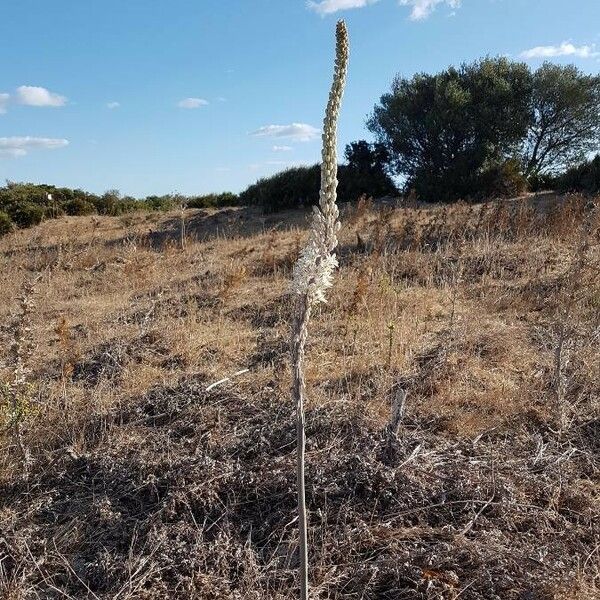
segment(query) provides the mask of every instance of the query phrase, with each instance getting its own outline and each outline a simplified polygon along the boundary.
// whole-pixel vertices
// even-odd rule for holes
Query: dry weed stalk
[[[62,316],[55,328],[54,331],[57,336],[57,340],[59,348],[59,354],[61,383],[63,398],[66,402],[67,381],[71,378],[74,370],[75,352],[71,331],[69,324],[65,316]]]
[[[7,404],[8,414],[8,424],[12,432],[17,449],[23,462],[24,468],[28,468],[30,461],[30,453],[24,442],[22,432],[22,423],[29,410],[31,391],[29,380],[30,369],[28,365],[33,349],[33,344],[31,334],[31,313],[34,306],[33,297],[39,277],[38,276],[26,282],[19,300],[19,312],[14,332],[14,337],[11,349],[13,364],[12,380],[1,390]]]
[[[367,213],[371,210],[373,201],[372,197],[367,196],[366,194],[362,194],[359,198],[348,220],[348,225],[351,227],[355,227],[359,225],[364,219]]]
[[[338,266],[334,251],[337,245],[337,233],[340,227],[337,203],[337,123],[346,77],[348,58],[348,36],[345,22],[338,21],[336,31],[336,54],[334,76],[324,120],[320,197],[319,206],[314,208],[310,237],[295,266],[293,276],[292,291],[297,297],[292,336],[292,393],[296,406],[297,442],[297,470],[300,566],[300,600],[308,600],[308,576],[307,523],[304,474],[305,466],[305,429],[304,396],[305,391],[304,358],[311,311],[314,305],[325,301],[325,292],[332,284],[333,271]]]
[[[351,316],[358,314],[361,309],[364,308],[369,288],[369,271],[368,264],[364,263],[361,267],[358,273],[356,286],[347,311],[348,315]]]
[[[286,271],[291,271],[296,263],[301,253],[302,247],[302,241],[300,233],[296,232],[293,238],[293,243],[286,253],[282,262],[282,264]]]
[[[276,266],[276,258],[275,251],[277,247],[277,229],[273,228],[270,232],[266,244],[263,248],[262,257],[261,255],[262,270],[267,273],[275,274]]]
[[[218,294],[218,297],[224,307],[231,298],[233,295],[246,280],[248,276],[247,268],[242,264],[232,262],[230,266],[225,270],[221,287]]]
[[[595,233],[594,222],[599,212],[598,207],[594,206],[587,218],[580,217],[584,221],[580,224],[578,234],[579,242],[575,250],[569,266],[561,280],[556,300],[556,341],[554,349],[554,366],[553,391],[560,436],[569,426],[569,413],[570,406],[567,400],[567,378],[565,373],[569,360],[569,352],[577,336],[574,316],[576,309],[582,298],[587,286],[591,283],[585,272],[589,265],[588,252],[593,244],[593,238]],[[599,270],[592,267],[592,279],[598,278]]]
[[[378,215],[373,227],[373,232],[372,253],[375,260],[379,259],[385,252],[388,238],[389,239],[391,228],[391,222],[394,211],[392,207],[386,206],[380,208]]]
[[[186,220],[187,200],[182,196],[177,196],[178,200],[177,204],[180,215],[180,250],[185,251],[187,247],[187,227]]]
[[[405,414],[406,407],[407,391],[399,384],[397,384],[391,388],[391,412],[390,421],[388,425],[388,431],[392,437],[397,437]]]
[[[386,362],[387,370],[390,371],[392,363],[392,356],[394,340],[395,324],[393,321],[390,321],[387,326],[388,332],[388,347],[387,358]]]
[[[477,215],[477,218],[473,227],[471,238],[471,241],[474,241],[480,238],[485,223],[486,223],[488,214],[490,209],[490,203],[485,202],[480,205]]]

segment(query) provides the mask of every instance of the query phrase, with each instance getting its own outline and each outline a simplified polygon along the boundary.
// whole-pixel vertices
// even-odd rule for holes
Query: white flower
[[[309,304],[322,302],[326,302],[325,293],[332,285],[333,273],[338,265],[334,251],[338,243],[336,235],[340,228],[338,207],[336,203],[337,195],[337,174],[336,131],[341,99],[345,83],[348,54],[347,31],[344,23],[340,22],[337,27],[336,64],[332,89],[330,94],[324,121],[320,195],[319,200],[319,207],[314,207],[309,239],[294,268],[291,292],[301,295],[305,295]]]
[[[315,303],[326,302],[325,292],[333,285],[333,274],[338,265],[336,254],[330,253],[322,254],[316,242],[311,238],[303,250],[294,268],[293,278],[291,288],[292,293],[302,295],[306,295],[310,303]]]

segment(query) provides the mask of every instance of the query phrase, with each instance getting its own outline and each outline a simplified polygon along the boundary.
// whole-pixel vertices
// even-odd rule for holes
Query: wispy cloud
[[[179,101],[176,105],[180,108],[187,109],[197,109],[201,107],[209,104],[209,102],[203,98],[189,97]]]
[[[0,93],[0,114],[5,114],[7,111],[8,104],[10,99],[10,94],[6,93]]]
[[[24,136],[22,137],[0,137],[0,157],[19,157],[27,155],[31,150],[42,149],[51,150],[61,148],[68,146],[69,141],[65,139],[61,139],[37,137]]]
[[[285,152],[292,151],[294,147],[283,145],[274,145],[272,149],[275,152]]]
[[[50,91],[44,87],[32,86],[19,86],[16,91],[16,97],[18,102],[24,105],[38,107],[62,107],[68,102],[66,97]]]
[[[375,3],[380,0],[308,0],[307,4],[308,8],[323,16],[345,10],[351,9],[362,8]],[[410,17],[413,20],[423,20],[429,17],[439,4],[445,4],[452,9],[460,8],[461,0],[398,0],[399,5],[412,7]],[[450,14],[454,16],[455,12]]]
[[[595,44],[578,46],[566,41],[559,45],[537,46],[521,52],[520,56],[525,59],[540,58],[551,58],[565,56],[571,56],[581,58],[592,58],[600,56],[600,52],[596,50]]]
[[[379,1],[377,0],[325,0],[315,1],[309,0],[307,3],[308,7],[319,14],[324,15],[335,13],[344,10],[357,8],[361,8]]]
[[[292,168],[309,166],[316,163],[311,163],[304,160],[268,160],[262,163],[253,163],[248,165],[248,169],[252,171],[260,171],[272,173],[272,172]]]
[[[120,107],[120,103],[116,101],[110,101],[112,102],[108,102],[106,105],[107,108],[112,110]]]
[[[249,134],[256,137],[262,137],[285,138],[301,142],[307,142],[317,138],[320,134],[320,130],[310,125],[301,123],[293,123],[289,125],[270,125],[264,126]]]
[[[439,4],[447,4],[450,8],[455,9],[459,8],[461,4],[461,0],[399,0],[399,4],[402,6],[408,6],[412,7],[410,16],[411,20],[423,20],[429,17]]]

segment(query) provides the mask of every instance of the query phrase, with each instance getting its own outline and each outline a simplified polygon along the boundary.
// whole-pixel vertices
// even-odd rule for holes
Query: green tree
[[[386,164],[389,158],[387,150],[384,145],[379,143],[371,144],[364,140],[361,140],[351,143],[346,146],[344,154],[349,167],[359,173],[386,173]]]
[[[600,193],[600,153],[593,158],[569,169],[556,178],[555,187],[561,191],[574,192],[583,192],[592,194],[596,194]]]
[[[428,200],[446,200],[476,193],[486,170],[515,156],[527,132],[530,119],[529,102],[531,95],[531,73],[525,64],[512,62],[504,58],[487,58],[458,68],[453,67],[434,75],[420,73],[409,79],[397,75],[393,82],[391,91],[383,96],[368,121],[368,126],[389,154],[388,164],[392,172],[405,178],[406,187],[415,189],[419,197]]]
[[[389,159],[387,150],[383,144],[377,143],[371,144],[362,139],[348,144],[345,149],[345,157],[348,164],[340,166],[340,177],[338,193],[342,200],[355,200],[364,194],[377,198],[397,194],[398,192],[394,182],[388,173],[386,165]]]
[[[573,65],[562,66],[546,63],[534,73],[531,100],[531,123],[522,150],[523,169],[527,176],[538,176],[542,174],[553,174],[584,160],[587,154],[598,148],[600,140],[600,76],[585,75]]]

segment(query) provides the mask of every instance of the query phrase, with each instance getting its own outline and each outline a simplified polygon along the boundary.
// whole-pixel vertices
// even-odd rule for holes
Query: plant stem
[[[292,393],[296,408],[297,452],[297,484],[299,528],[300,590],[300,600],[308,600],[308,559],[307,518],[305,492],[305,442],[306,438],[305,427],[304,396],[305,387],[304,368],[304,362],[305,348],[311,311],[311,303],[306,295],[298,298],[297,317],[294,324],[292,345],[293,377]]]

